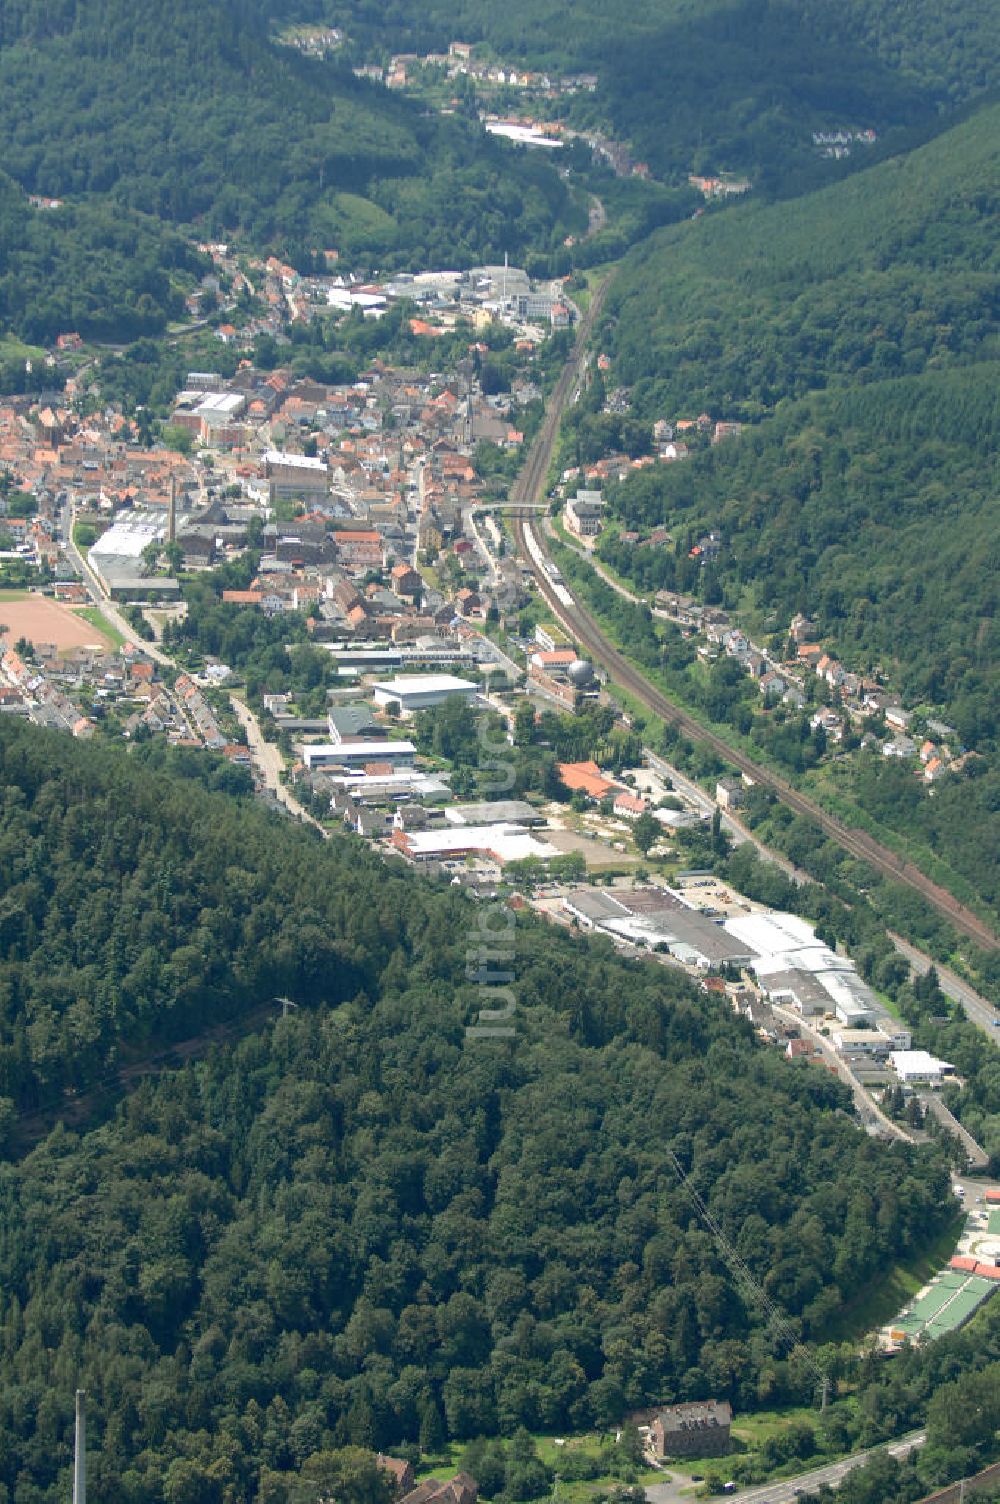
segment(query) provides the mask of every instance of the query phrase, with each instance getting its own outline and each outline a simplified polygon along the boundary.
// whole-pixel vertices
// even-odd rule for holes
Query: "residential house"
[[[393,1482],[394,1492],[397,1498],[411,1491],[414,1486],[414,1470],[412,1464],[407,1460],[391,1457],[379,1453],[377,1459],[377,1465],[383,1471],[389,1474]]]
[[[599,492],[580,492],[566,503],[564,510],[566,524],[570,531],[579,537],[595,537],[602,531],[604,504]]]
[[[481,596],[475,591],[466,587],[459,590],[455,597],[455,607],[457,614],[464,618],[479,617],[483,614],[483,604]]]
[[[478,1487],[475,1480],[467,1473],[460,1472],[446,1482],[432,1478],[426,1480],[404,1495],[399,1504],[476,1504],[478,1496]]]
[[[400,596],[407,597],[416,597],[421,594],[423,587],[423,582],[421,577],[415,569],[404,563],[396,563],[390,572],[390,578],[393,590]]]
[[[717,780],[715,795],[716,801],[722,809],[739,809],[745,804],[747,789],[741,778],[729,777]]]
[[[844,724],[842,718],[836,711],[824,707],[817,711],[810,719],[810,727],[814,730],[822,729],[828,740],[838,742],[842,741],[844,732]]]

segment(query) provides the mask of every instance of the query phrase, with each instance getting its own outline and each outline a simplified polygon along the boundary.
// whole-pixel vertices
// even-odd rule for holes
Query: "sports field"
[[[63,652],[94,647],[101,649],[108,648],[112,635],[68,607],[42,595],[5,593],[0,599],[0,623],[5,629],[2,640],[5,646],[11,646],[23,637],[36,648],[48,644]]]
[[[996,1293],[996,1284],[988,1279],[955,1271],[948,1271],[933,1282],[913,1305],[906,1316],[893,1323],[893,1327],[913,1338],[931,1339],[961,1327],[982,1303]]]

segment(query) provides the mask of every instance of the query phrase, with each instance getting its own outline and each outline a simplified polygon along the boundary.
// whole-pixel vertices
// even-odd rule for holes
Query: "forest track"
[[[982,919],[915,866],[865,832],[845,824],[771,770],[755,762],[679,707],[653,686],[606,637],[593,618],[564,585],[557,591],[528,548],[528,536],[533,537],[538,557],[547,555],[543,531],[535,526],[530,514],[513,513],[511,521],[519,554],[534,575],[538,588],[553,614],[613,680],[664,721],[674,724],[687,736],[707,744],[723,760],[775,794],[792,811],[809,819],[849,854],[919,894],[961,933],[988,951],[998,947],[997,935]],[[529,505],[541,501],[559,427],[586,360],[588,338],[602,306],[610,278],[596,292],[586,316],[579,325],[576,343],[552,394],[544,420],[511,491],[511,500]]]
[[[16,1157],[26,1153],[60,1123],[70,1130],[88,1130],[95,1126],[103,1105],[110,1114],[124,1095],[134,1090],[143,1080],[167,1070],[175,1070],[193,1060],[201,1058],[213,1048],[234,1044],[278,1019],[280,998],[256,1005],[247,1013],[208,1027],[197,1035],[171,1043],[159,1042],[145,1053],[132,1046],[123,1045],[119,1065],[81,1092],[64,1092],[54,1099],[18,1116],[13,1129],[13,1152]]]

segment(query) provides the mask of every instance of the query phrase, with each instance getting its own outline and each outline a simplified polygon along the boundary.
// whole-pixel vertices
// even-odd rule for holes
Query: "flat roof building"
[[[817,1012],[835,1012],[841,1023],[849,1028],[868,1028],[885,1011],[872,991],[857,974],[849,958],[838,954],[818,940],[813,926],[797,916],[780,912],[745,914],[725,921],[725,928],[729,933],[747,942],[758,954],[752,965],[761,987],[777,1001],[786,987],[804,1015]],[[812,979],[811,985],[802,980],[806,976]]]
[[[501,865],[531,857],[547,860],[558,855],[558,849],[517,825],[496,824],[481,826],[446,826],[440,829],[416,831],[395,830],[392,842],[413,861],[461,859],[470,855],[491,859]]]
[[[612,894],[580,888],[563,899],[563,907],[586,928],[597,927],[628,941],[649,945],[664,944],[681,963],[703,969],[724,964],[743,965],[754,957],[752,948],[706,917],[685,907],[673,892],[661,890],[616,891]]]
[[[598,890],[583,888],[566,895],[563,900],[563,907],[586,928],[603,925],[609,921],[619,919],[627,914],[627,910],[611,896]]]
[[[399,803],[411,800],[442,800],[449,796],[450,790],[442,777],[403,767],[390,772],[368,772],[364,768],[345,772],[332,772],[325,775],[330,785],[338,795],[349,795],[357,804]]]
[[[878,1016],[877,1010],[861,1001],[850,997],[836,999],[833,1007],[837,1017],[849,1030],[866,1029],[875,1022]]]
[[[393,769],[412,766],[417,749],[412,742],[401,740],[345,740],[339,742],[321,743],[303,746],[303,761],[308,769],[338,766],[349,769],[368,764],[389,764]]]
[[[877,1058],[887,1059],[892,1049],[892,1042],[887,1035],[878,1030],[859,1028],[854,1029],[846,1027],[832,1032],[832,1040],[839,1053],[865,1055]]]
[[[954,1065],[936,1058],[924,1050],[892,1051],[889,1057],[893,1068],[902,1082],[917,1083],[937,1084],[946,1076],[954,1073]]]
[[[165,515],[150,513],[132,513],[116,519],[89,550],[88,563],[109,597],[120,599],[150,599],[158,597],[177,598],[180,593],[180,583],[176,580],[148,573],[142,552],[151,544],[159,545],[164,541],[166,526]],[[178,527],[187,523],[187,515],[178,520]]]
[[[479,693],[479,685],[448,674],[428,674],[424,675],[401,675],[392,680],[376,683],[373,687],[373,698],[376,705],[383,708],[394,703],[398,705],[402,714],[411,714],[421,709],[432,708],[455,696],[469,702],[475,700]]]
[[[832,1012],[832,999],[820,982],[810,973],[791,968],[771,972],[758,978],[762,990],[769,999],[777,1003],[791,1004],[805,1018]]]
[[[514,824],[527,828],[544,826],[548,823],[546,815],[524,800],[503,800],[450,806],[445,812],[445,819],[451,824],[465,826],[496,824],[497,823]]]

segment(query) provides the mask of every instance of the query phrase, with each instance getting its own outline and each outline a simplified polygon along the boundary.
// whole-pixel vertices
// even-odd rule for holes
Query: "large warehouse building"
[[[435,707],[452,697],[457,696],[468,702],[474,701],[480,691],[476,684],[448,674],[427,674],[423,675],[401,675],[392,680],[375,683],[373,687],[373,702],[382,709],[396,703],[404,716],[420,710]]]

